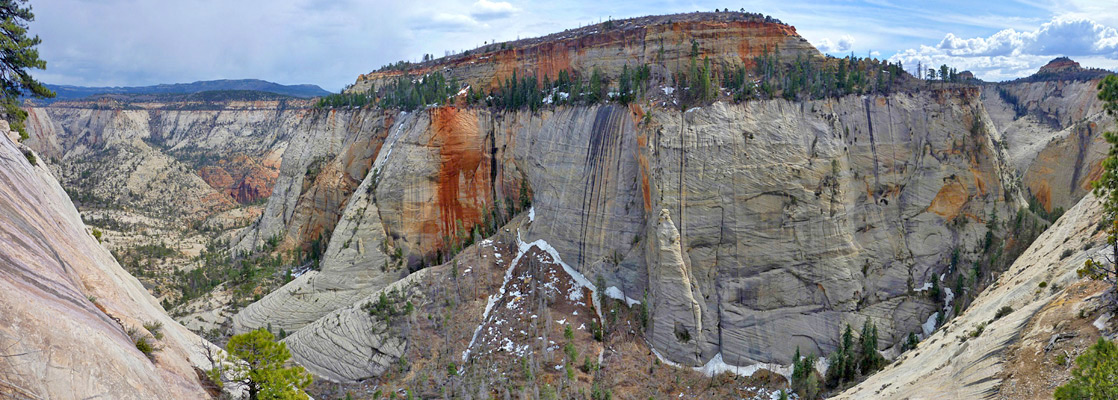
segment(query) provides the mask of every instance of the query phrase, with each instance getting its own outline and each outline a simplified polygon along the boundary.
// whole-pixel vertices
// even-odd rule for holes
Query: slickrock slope
[[[1089,194],[1038,238],[1028,250],[987,290],[978,297],[965,313],[948,323],[910,353],[906,353],[885,369],[835,398],[842,399],[881,398],[935,399],[946,398],[1049,398],[1058,381],[1040,382],[1041,389],[1036,393],[999,396],[999,391],[1014,390],[1007,382],[1007,375],[1016,380],[1025,377],[1007,373],[1018,347],[1027,346],[1026,356],[1048,358],[1053,343],[1073,336],[1059,336],[1069,332],[1077,311],[1082,319],[1085,311],[1097,308],[1089,294],[1101,292],[1105,285],[1082,286],[1076,272],[1088,256],[1098,256],[1105,248],[1105,233],[1096,229],[1102,213],[1097,199]],[[1098,334],[1098,326],[1106,326],[1101,324],[1087,325],[1084,333],[1070,332],[1077,335]],[[994,316],[1003,307],[1009,307],[1014,311],[998,319]],[[1038,367],[1040,360],[1032,362],[1032,368]],[[1058,323],[1051,323],[1054,312]],[[1088,296],[1076,292],[1087,290]]]
[[[449,79],[453,78],[478,88],[494,88],[515,71],[521,76],[528,74],[555,79],[561,70],[588,72],[597,67],[606,77],[616,78],[627,63],[630,68],[643,64],[654,64],[655,73],[665,77],[687,66],[692,52],[692,40],[697,40],[699,57],[709,57],[713,66],[720,70],[726,65],[750,65],[753,59],[766,52],[773,53],[779,50],[782,60],[794,60],[798,56],[823,57],[813,46],[797,34],[794,27],[761,17],[734,13],[700,13],[654,16],[612,21],[536,38],[489,45],[461,54],[424,63],[408,72],[415,76],[440,70]],[[403,75],[399,70],[371,72],[360,76],[349,91],[360,92],[382,87],[396,77]],[[669,66],[670,70],[658,66]]]
[[[0,229],[0,332],[0,398],[48,398],[57,399],[98,397],[127,399],[176,398],[207,398],[194,367],[209,368],[200,351],[209,344],[172,320],[138,281],[123,270],[108,252],[86,230],[76,209],[42,162],[32,167],[18,146],[4,135],[0,135]],[[154,342],[160,349],[151,361],[136,348],[125,329],[136,328],[144,333],[143,323],[161,322],[163,338]]]

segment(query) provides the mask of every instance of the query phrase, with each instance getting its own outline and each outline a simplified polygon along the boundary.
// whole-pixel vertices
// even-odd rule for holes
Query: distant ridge
[[[1077,62],[1067,57],[1057,57],[1052,60],[1042,67],[1035,73],[1027,77],[1017,79],[1009,82],[1030,82],[1064,80],[1090,80],[1104,77],[1114,73],[1105,69],[1093,68],[1084,68]]]
[[[45,85],[57,94],[55,98],[47,101],[70,100],[79,99],[97,95],[110,94],[136,95],[141,94],[188,94],[201,92],[224,91],[254,91],[272,93],[288,96],[305,98],[328,95],[329,92],[316,85],[311,84],[289,85],[284,85],[257,79],[241,79],[235,80],[226,79],[222,80],[200,81],[189,83],[163,84],[149,86],[131,87],[88,87],[65,85]]]

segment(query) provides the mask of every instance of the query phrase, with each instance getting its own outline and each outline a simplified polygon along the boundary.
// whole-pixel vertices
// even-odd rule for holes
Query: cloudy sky
[[[946,64],[971,71],[984,80],[1003,80],[1028,75],[1055,56],[1067,55],[1087,66],[1118,70],[1118,0],[950,0],[928,1],[890,0],[756,0],[745,2],[648,0],[630,1],[421,0],[417,1],[360,0],[30,0],[36,17],[30,29],[43,40],[39,50],[49,69],[34,74],[47,83],[95,86],[144,85],[228,78],[258,78],[287,84],[312,83],[336,92],[359,75],[400,59],[417,60],[424,54],[444,55],[448,51],[462,51],[492,40],[502,41],[537,36],[614,18],[728,8],[769,14],[797,27],[799,33],[828,54],[870,56],[903,61],[906,67]]]

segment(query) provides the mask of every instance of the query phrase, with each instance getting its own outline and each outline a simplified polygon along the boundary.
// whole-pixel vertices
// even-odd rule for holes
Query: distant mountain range
[[[133,95],[158,94],[186,94],[202,92],[223,91],[252,91],[272,93],[288,96],[306,98],[328,95],[329,92],[316,85],[311,84],[289,85],[284,85],[257,79],[244,79],[232,80],[223,80],[199,81],[191,83],[162,84],[149,86],[129,87],[89,87],[47,84],[46,86],[55,92],[58,96],[47,101],[71,100],[106,94]]]

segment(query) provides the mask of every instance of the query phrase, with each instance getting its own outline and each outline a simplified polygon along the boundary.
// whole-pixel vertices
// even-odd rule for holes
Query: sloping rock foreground
[[[0,135],[0,247],[0,350],[0,398],[115,398],[128,399],[179,398],[204,398],[208,396],[199,380],[194,367],[208,368],[202,346],[212,346],[171,319],[138,281],[123,270],[108,252],[86,230],[76,209],[42,162],[32,167],[19,146],[5,135]],[[138,350],[125,330],[134,328],[144,332],[144,323],[162,323],[162,339],[153,341],[160,349],[151,360]]]
[[[1065,320],[1075,320],[1074,312],[1078,311],[1081,319],[1091,302],[1080,296],[1069,301],[1069,292],[1079,280],[1076,271],[1089,256],[1098,259],[1105,250],[1105,233],[1097,228],[1102,215],[1100,203],[1093,195],[1087,195],[1039,238],[990,288],[979,295],[966,312],[945,325],[919,344],[915,350],[904,354],[895,362],[858,385],[842,393],[837,399],[888,398],[929,399],[952,398],[991,398],[1007,389],[1007,369],[1015,348],[1034,342],[1039,349],[1029,349],[1030,355],[1041,354],[1063,333],[1067,331]],[[1053,309],[1071,303],[1058,319],[1065,322],[1054,324],[1037,323]],[[1048,398],[1055,386],[1046,381],[1035,397]],[[999,318],[995,316],[1004,306],[1013,311]],[[1095,321],[1094,334],[1106,325]],[[1099,286],[1090,292],[1099,294],[1105,287]]]

